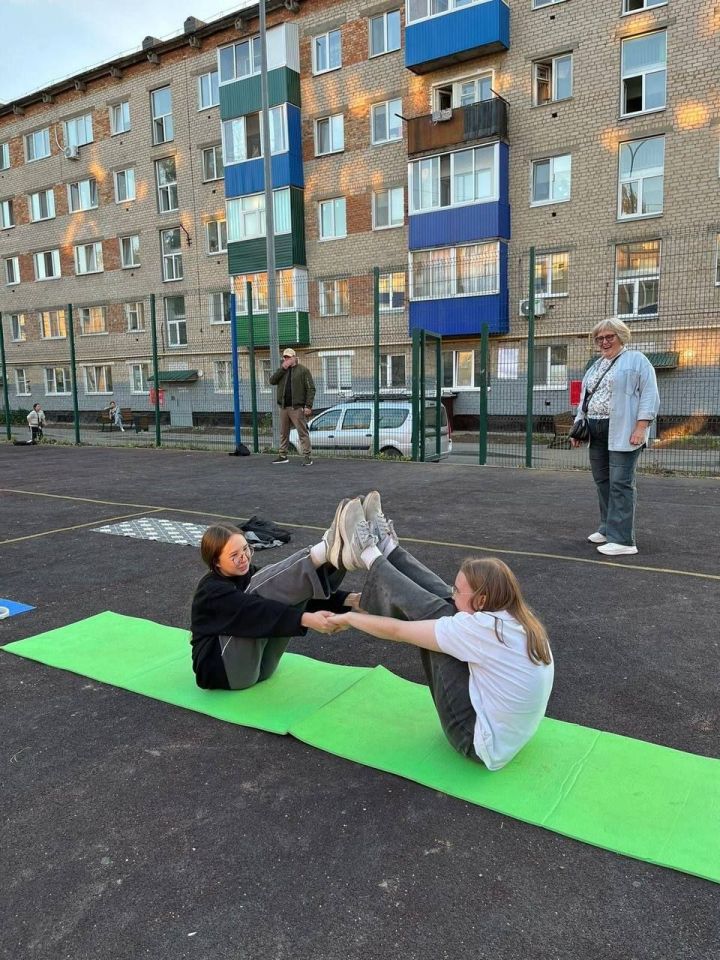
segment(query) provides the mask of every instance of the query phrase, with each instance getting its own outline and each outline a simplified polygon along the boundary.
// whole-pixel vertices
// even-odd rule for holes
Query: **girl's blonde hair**
[[[630,328],[623,322],[615,318],[608,318],[595,324],[589,334],[591,341],[602,331],[607,330],[615,333],[623,345],[631,343],[632,335]]]
[[[517,578],[508,566],[502,560],[492,558],[468,558],[461,563],[460,571],[464,576],[473,592],[471,603],[474,610],[481,610],[492,615],[493,611],[506,611],[524,627],[527,640],[527,655],[534,664],[550,664],[552,660],[546,629],[523,599]],[[495,632],[499,641],[503,643],[502,630],[502,621],[495,617]]]

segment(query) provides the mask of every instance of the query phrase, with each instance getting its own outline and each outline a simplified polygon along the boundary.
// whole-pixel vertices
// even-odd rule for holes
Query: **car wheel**
[[[385,447],[380,450],[381,455],[390,458],[402,458],[403,456],[402,452],[395,447]]]

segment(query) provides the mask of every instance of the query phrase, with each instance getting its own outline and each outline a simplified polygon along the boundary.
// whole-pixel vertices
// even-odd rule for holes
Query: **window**
[[[533,80],[534,100],[535,106],[570,98],[572,94],[573,80],[573,61],[572,54],[565,54],[533,63]]]
[[[322,356],[323,371],[325,384],[325,392],[329,393],[334,392],[348,391],[352,389],[352,354],[331,354]]]
[[[114,172],[115,193],[116,203],[136,200],[135,172],[133,168]]]
[[[407,7],[407,22],[410,23],[423,19],[441,14],[452,12],[458,9],[477,3],[482,3],[486,0],[408,0]]]
[[[231,361],[227,360],[216,360],[213,365],[214,377],[214,389],[216,393],[232,393],[232,368]]]
[[[471,389],[480,387],[480,380],[481,368],[479,351],[469,349],[465,350],[443,351],[442,358],[443,387],[454,389]]]
[[[85,388],[86,394],[109,394],[113,392],[112,379],[112,371],[110,365],[94,365],[84,367]]]
[[[498,158],[497,145],[490,145],[410,162],[410,194],[411,214],[428,210],[470,203],[486,202],[498,198]]]
[[[95,335],[107,333],[106,312],[104,307],[95,306],[79,308],[78,313],[80,333],[83,335]]]
[[[469,77],[450,83],[435,87],[432,93],[433,110],[439,110],[463,107],[493,98],[492,85],[492,73],[485,73],[473,77]]]
[[[665,136],[620,143],[619,162],[618,212],[618,219],[628,219],[662,214],[663,208],[664,164]]]
[[[63,122],[65,145],[68,147],[78,147],[93,142],[93,126],[91,113]]]
[[[25,152],[27,161],[32,162],[47,157],[51,155],[49,135],[49,127],[44,129],[25,135]]]
[[[404,187],[395,187],[386,189],[373,193],[372,202],[372,221],[374,230],[385,229],[404,225]]]
[[[206,182],[222,179],[224,171],[223,162],[222,149],[221,145],[216,145],[202,150],[202,159],[203,181]]]
[[[172,212],[178,210],[178,193],[175,157],[168,157],[155,162],[158,197],[158,207],[160,212]]]
[[[45,391],[47,395],[69,395],[71,392],[71,381],[69,368],[65,367],[49,367],[44,369],[45,385]]]
[[[312,41],[312,68],[315,75],[340,68],[342,64],[341,41],[341,30],[334,30],[327,33],[314,37]]]
[[[174,140],[174,132],[172,110],[172,95],[170,87],[166,86],[151,92],[152,136],[152,144],[159,144]]]
[[[334,198],[319,203],[320,240],[326,240],[346,237],[346,198]]]
[[[209,300],[209,308],[210,322],[214,324],[229,323],[231,316],[231,304],[229,292],[218,292],[210,295]]]
[[[567,345],[543,345],[534,347],[534,387],[548,389],[563,389],[567,387]]]
[[[379,144],[402,139],[402,122],[400,118],[402,111],[402,99],[395,99],[382,103],[373,105],[371,109],[371,143]]]
[[[15,370],[15,374],[16,396],[25,396],[30,395],[30,385],[25,368],[18,368]]]
[[[404,271],[386,274],[380,274],[379,279],[379,303],[381,312],[386,312],[399,310],[403,310],[405,305],[405,298],[406,280]]]
[[[532,171],[531,204],[536,205],[568,201],[571,194],[571,155],[565,155],[532,162]]]
[[[0,143],[0,170],[10,169],[10,159],[9,142]]]
[[[101,242],[95,242],[88,244],[76,245],[74,249],[75,261],[75,270],[77,275],[103,272],[103,254]]]
[[[55,212],[54,193],[53,189],[47,189],[29,195],[29,207],[30,217],[33,222],[55,218]]]
[[[380,354],[380,384],[381,388],[404,388],[406,385],[406,358],[404,354]]]
[[[97,208],[98,206],[98,199],[97,182],[93,177],[85,180],[72,183],[68,185],[68,203],[70,212],[77,212]]]
[[[125,269],[132,268],[140,266],[140,259],[139,255],[140,245],[140,239],[139,235],[132,235],[119,238],[120,250],[121,267]]]
[[[308,283],[306,270],[287,269],[276,271],[276,291],[278,312],[298,311],[308,312]],[[234,288],[236,295],[236,308],[239,315],[247,315],[247,281],[252,284],[253,314],[268,313],[267,273],[254,274],[234,277]]]
[[[26,320],[25,314],[19,313],[17,314],[11,314],[11,337],[13,341],[18,342],[26,340],[25,324]]]
[[[518,378],[519,366],[519,347],[499,347],[497,354],[497,380],[515,380]]]
[[[149,365],[145,363],[135,363],[130,365],[129,369],[130,391],[133,394],[147,394],[149,391],[148,385],[149,369]]]
[[[162,273],[163,281],[174,281],[183,279],[183,271],[181,241],[181,231],[179,227],[161,231]]]
[[[563,2],[563,0],[533,0],[532,5],[534,9],[543,7],[551,5],[557,3]]]
[[[229,242],[247,240],[265,236],[265,193],[244,196],[226,201],[227,221],[227,238]],[[274,226],[276,235],[290,233],[291,227],[290,204],[290,192],[288,188],[273,191]]]
[[[411,299],[434,299],[470,295],[484,295],[497,293],[499,289],[499,245],[495,242],[411,252]]]
[[[123,101],[110,107],[110,113],[111,135],[116,135],[130,131],[131,126],[129,101]]]
[[[665,108],[666,102],[666,31],[660,31],[622,40],[622,89],[621,112],[623,116],[631,115]]]
[[[20,276],[19,257],[11,257],[4,260],[5,276],[6,285],[15,285],[20,283]]]
[[[62,339],[67,337],[65,314],[65,310],[50,310],[37,313],[40,324],[40,330],[41,338],[46,339]]]
[[[716,238],[716,245],[715,268],[715,285],[720,287],[720,234],[718,234]],[[13,339],[16,339],[14,335],[13,334]],[[24,335],[23,337],[20,339],[24,339]]]
[[[165,310],[168,341],[168,345],[172,347],[187,346],[187,330],[185,312],[185,298],[182,296],[165,297]]]
[[[397,10],[384,13],[369,20],[369,49],[370,57],[376,56],[400,49],[401,45],[401,35],[400,12]]]
[[[0,201],[0,229],[7,229],[15,226],[13,203],[12,199]]]
[[[260,73],[261,50],[259,35],[247,40],[219,49],[219,79],[222,83],[243,78]],[[268,30],[268,40],[270,32]]]
[[[123,305],[125,320],[128,332],[143,332],[145,327],[144,320],[144,303],[140,301],[138,302],[128,302]]]
[[[658,311],[661,241],[655,240],[616,245],[616,315],[622,318],[632,318],[657,315]]]
[[[540,254],[536,257],[535,266],[535,296],[540,297],[553,297],[568,296],[568,270],[569,256],[567,252]]]
[[[219,105],[219,75],[217,70],[198,76],[198,110],[204,110]]]
[[[343,151],[344,147],[344,116],[339,114],[317,120],[315,124],[315,150],[316,156],[320,156]]]
[[[330,280],[323,280],[318,282],[319,294],[319,311],[321,316],[332,316],[347,315],[349,311],[349,280],[345,278]]]
[[[225,165],[262,157],[261,116],[258,112],[234,119],[222,123],[223,154]],[[287,124],[285,106],[280,105],[270,109],[270,147],[272,155],[284,152],[288,149]]]
[[[633,13],[647,9],[665,5],[667,4],[667,0],[623,0],[623,14]]]
[[[53,250],[46,251],[33,254],[33,261],[35,277],[36,281],[59,278],[61,275],[60,256],[58,248]]]
[[[207,251],[210,255],[227,252],[227,224],[226,220],[217,220],[215,221],[210,221],[206,224],[207,244]]]

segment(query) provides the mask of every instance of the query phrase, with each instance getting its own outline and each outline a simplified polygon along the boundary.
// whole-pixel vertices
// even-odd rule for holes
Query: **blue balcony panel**
[[[441,210],[422,214],[414,214],[409,217],[409,250],[415,250],[471,243],[497,238],[510,239],[510,209],[508,203],[491,202]]]
[[[289,186],[304,188],[300,110],[288,104],[288,127],[289,149],[286,153],[273,155],[271,159],[272,175],[272,184],[274,189]],[[227,198],[232,198],[260,192],[264,190],[264,174],[263,157],[229,165],[225,169],[225,194]]]
[[[508,49],[510,44],[509,11],[508,5],[502,0],[486,0],[455,11],[407,25],[405,33],[406,43],[406,68],[418,74],[429,72],[445,66]]]
[[[471,297],[462,297],[416,301],[411,301],[409,305],[409,327],[411,332],[415,329],[423,329],[444,337],[453,336],[480,336],[482,323],[487,323],[491,334],[505,334],[509,332],[508,302],[508,294],[506,289],[495,295]]]

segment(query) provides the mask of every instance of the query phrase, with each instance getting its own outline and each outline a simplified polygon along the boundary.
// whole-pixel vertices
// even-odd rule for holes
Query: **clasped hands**
[[[347,619],[347,613],[336,614],[329,611],[317,611],[311,613],[307,612],[303,614],[302,622],[304,626],[323,634],[332,634],[346,630],[350,625]],[[349,593],[346,599],[345,604],[355,610],[359,610],[360,593]]]

